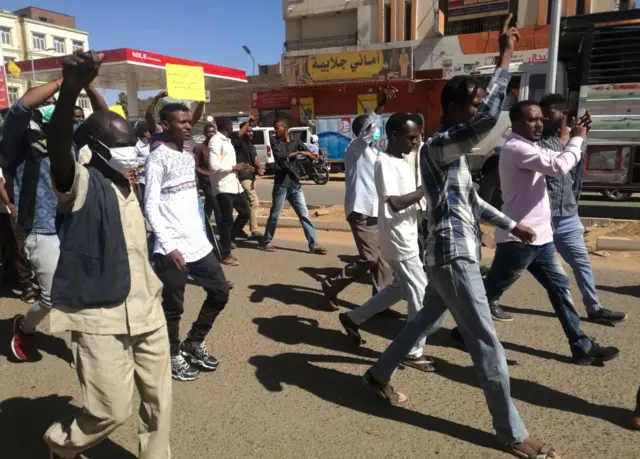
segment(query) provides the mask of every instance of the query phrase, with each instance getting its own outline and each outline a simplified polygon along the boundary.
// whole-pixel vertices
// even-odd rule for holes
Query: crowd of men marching
[[[0,188],[0,226],[3,278],[30,306],[27,312],[15,317],[11,349],[16,360],[33,360],[38,353],[33,338],[37,327],[49,316],[51,333],[70,331],[74,363],[83,392],[83,410],[75,417],[54,423],[44,435],[53,457],[72,458],[108,437],[130,414],[134,384],[140,395],[140,458],[168,459],[173,380],[192,381],[203,371],[214,371],[219,364],[204,342],[229,299],[231,285],[220,266],[238,266],[234,239],[256,238],[262,251],[274,252],[273,239],[283,204],[288,200],[301,221],[311,254],[327,254],[318,242],[299,179],[299,155],[313,162],[318,156],[301,142],[289,139],[287,120],[276,120],[272,144],[276,163],[272,206],[264,234],[258,233],[255,179],[264,172],[251,142],[254,117],[234,131],[230,118],[220,118],[204,127],[205,141],[192,151],[188,144],[193,123],[201,117],[201,106],[192,114],[184,104],[166,103],[155,120],[156,103],[167,94],[158,94],[145,120],[132,125],[110,110],[90,84],[99,72],[102,55],[78,51],[62,61],[62,78],[30,90],[3,116]],[[539,101],[519,101],[509,109],[513,132],[499,156],[504,205],[501,212],[480,198],[474,188],[465,155],[495,126],[506,96],[509,63],[520,34],[506,21],[500,36],[500,60],[488,84],[473,76],[454,77],[446,83],[441,96],[443,115],[441,128],[424,143],[424,122],[419,114],[394,113],[385,125],[389,145],[384,153],[372,147],[381,136],[381,113],[397,91],[386,84],[378,108],[352,122],[355,137],[345,152],[346,176],[345,212],[360,258],[322,281],[322,290],[333,310],[340,292],[354,280],[370,274],[374,296],[357,309],[339,315],[339,321],[357,346],[364,343],[359,330],[363,323],[403,299],[408,302],[408,323],[362,380],[380,397],[395,405],[408,399],[389,383],[400,364],[425,372],[438,371],[437,359],[423,354],[430,335],[439,329],[450,311],[457,326],[451,335],[471,354],[500,443],[508,452],[523,458],[556,458],[553,448],[530,435],[511,399],[507,362],[493,322],[514,320],[500,305],[500,298],[526,268],[545,289],[566,336],[574,363],[582,365],[601,364],[619,356],[618,348],[603,346],[584,335],[569,287],[570,281],[556,258],[556,250],[573,269],[590,321],[616,323],[626,320],[626,314],[603,308],[597,296],[577,207],[585,140],[591,125],[590,114],[571,117],[565,98],[552,93]],[[207,292],[199,314],[182,339],[179,331],[188,277]],[[480,219],[496,226],[497,253],[488,273],[481,271]],[[75,102],[82,89],[89,95],[95,112],[87,120]],[[640,428],[640,392],[633,427]],[[216,232],[208,224],[215,218]]]

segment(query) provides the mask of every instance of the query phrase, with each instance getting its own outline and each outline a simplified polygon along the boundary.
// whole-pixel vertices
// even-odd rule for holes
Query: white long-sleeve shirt
[[[210,253],[213,248],[209,242],[204,229],[198,206],[198,198],[195,173],[195,162],[191,153],[186,151],[176,151],[163,144],[154,145],[147,161],[145,171],[146,178],[145,197],[145,214],[156,236],[154,252],[165,256],[175,250],[180,251],[186,263],[198,261]]]
[[[237,165],[235,149],[231,140],[223,134],[219,132],[209,141],[210,159],[211,183],[214,196],[223,193],[238,194],[243,192],[242,188],[236,173],[232,168]]]
[[[358,136],[350,142],[344,154],[345,168],[345,215],[347,219],[353,211],[369,217],[378,217],[378,197],[374,177],[374,168],[379,152],[372,146],[372,139],[375,132],[381,126],[381,117],[375,113],[371,113],[365,122]]]
[[[559,178],[567,174],[578,163],[582,154],[581,147],[584,139],[580,137],[575,137],[570,140],[562,152],[541,148],[537,143],[531,142],[516,134],[512,134],[507,140],[500,154],[499,169],[503,201],[502,211],[513,220],[531,228],[536,232],[536,240],[531,244],[536,245],[542,245],[553,242],[552,215],[545,176]],[[496,242],[519,241],[516,237],[498,227],[496,231]]]

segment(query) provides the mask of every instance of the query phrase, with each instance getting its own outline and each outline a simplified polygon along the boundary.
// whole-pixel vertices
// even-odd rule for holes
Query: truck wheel
[[[501,209],[503,203],[500,185],[500,180],[498,167],[493,167],[482,177],[478,193],[481,198],[497,209]]]
[[[615,202],[625,201],[630,199],[633,193],[621,190],[615,189],[606,189],[600,193],[604,196],[606,200],[611,201],[617,201]]]

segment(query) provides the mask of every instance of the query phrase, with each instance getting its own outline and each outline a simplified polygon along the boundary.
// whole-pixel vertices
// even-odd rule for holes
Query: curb
[[[318,221],[312,221],[315,229],[325,231],[347,232],[351,232],[351,229],[347,221],[324,221],[320,220]],[[281,217],[278,221],[278,226],[285,228],[301,228],[301,224],[297,218],[289,217]],[[258,217],[258,224],[263,227],[267,224],[268,217]]]
[[[616,237],[609,237],[603,236],[597,238],[597,250],[600,251],[602,250],[607,251],[640,251],[640,240],[635,240],[626,238]]]
[[[624,238],[604,237],[599,237],[597,242],[598,246],[597,250],[628,251],[640,251],[640,240],[636,240]],[[316,230],[346,232],[352,232],[348,222],[339,220],[311,220]],[[628,220],[605,218],[596,218],[584,217],[580,219],[585,229],[592,226],[601,227],[605,227],[623,223],[633,223],[638,224],[638,220]],[[278,226],[286,228],[302,228],[298,219],[293,217],[279,217]],[[483,243],[488,247],[495,247],[495,242],[490,235],[486,234],[483,237]],[[333,206],[313,205],[306,206],[310,211],[314,210],[327,208]],[[258,216],[258,222],[261,226],[265,226],[268,219],[266,216]],[[272,202],[268,201],[260,201],[260,207],[270,208]],[[285,203],[285,208],[290,208],[289,204]]]

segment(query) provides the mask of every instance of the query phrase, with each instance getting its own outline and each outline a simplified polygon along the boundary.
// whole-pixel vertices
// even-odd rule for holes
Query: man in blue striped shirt
[[[399,364],[422,333],[429,335],[443,324],[447,310],[451,311],[475,366],[498,437],[507,451],[519,457],[556,457],[551,447],[530,437],[510,396],[509,376],[504,350],[497,337],[488,304],[479,265],[479,220],[483,219],[510,232],[526,243],[535,240],[535,233],[530,229],[518,224],[479,198],[473,186],[466,155],[496,124],[501,111],[509,80],[508,67],[519,33],[515,28],[509,28],[510,14],[500,36],[500,54],[499,63],[485,91],[477,78],[465,76],[455,77],[443,87],[441,99],[444,114],[441,128],[421,150],[421,168],[425,193],[427,197],[429,229],[426,263],[429,282],[424,299],[424,308],[406,326],[374,366],[365,373],[364,380],[367,385],[392,404],[400,404],[408,398],[393,388],[390,381]]]

